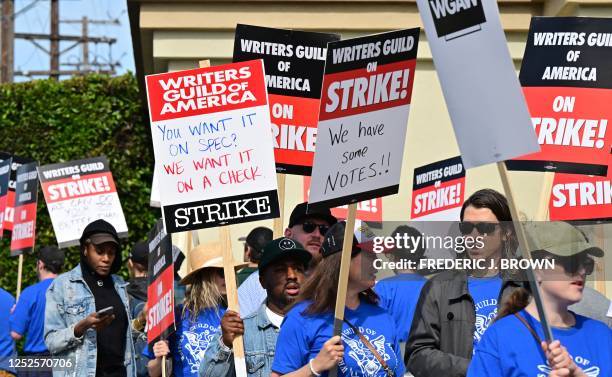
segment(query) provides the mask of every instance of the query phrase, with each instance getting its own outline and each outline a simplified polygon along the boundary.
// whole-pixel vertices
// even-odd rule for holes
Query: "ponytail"
[[[499,311],[495,320],[496,321],[506,316],[515,314],[524,309],[529,303],[531,296],[530,291],[524,288],[519,288],[514,290],[506,300],[502,307]]]

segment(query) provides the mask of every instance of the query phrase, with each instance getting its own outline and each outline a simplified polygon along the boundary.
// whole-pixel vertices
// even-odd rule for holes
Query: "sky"
[[[134,72],[134,62],[130,30],[126,4],[126,0],[59,0],[59,12],[60,20],[80,20],[84,15],[93,20],[119,19],[120,25],[103,25],[89,24],[88,33],[90,37],[100,37],[104,36],[118,39],[112,47],[112,59],[122,64],[116,70],[118,75],[129,71]],[[15,0],[15,11],[17,15],[15,22],[15,32],[39,33],[50,34],[50,0]],[[49,70],[49,55],[36,47],[29,41],[21,39],[15,39],[14,71]],[[89,43],[89,57],[90,63],[96,59],[101,62],[107,62],[109,55],[108,45]],[[61,55],[60,63],[77,63],[81,61],[82,51],[80,45]],[[81,23],[60,23],[60,34],[80,36],[82,28]],[[71,45],[75,42],[60,42],[60,52]],[[31,77],[15,76],[15,81],[31,81]],[[39,43],[47,49],[49,48],[49,41],[39,40]],[[68,66],[59,66],[63,70],[76,68]],[[47,78],[44,76],[36,76],[32,78]],[[27,9],[20,13],[23,8]]]

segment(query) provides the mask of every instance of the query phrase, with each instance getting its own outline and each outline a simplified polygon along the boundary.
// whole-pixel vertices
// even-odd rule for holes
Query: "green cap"
[[[260,272],[267,266],[284,257],[290,256],[299,260],[307,267],[312,257],[310,253],[298,242],[292,239],[284,237],[281,237],[273,240],[266,244],[262,250],[262,254],[258,268]]]
[[[552,254],[563,257],[568,257],[585,252],[596,257],[601,257],[605,254],[601,248],[591,245],[581,231],[569,223],[561,221],[553,222],[531,222],[525,223],[525,230],[530,243],[530,247],[534,250],[544,250]]]

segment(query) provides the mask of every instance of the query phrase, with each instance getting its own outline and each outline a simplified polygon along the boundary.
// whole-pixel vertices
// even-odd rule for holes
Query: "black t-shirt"
[[[94,296],[95,302],[96,312],[109,306],[113,306],[115,318],[109,325],[97,332],[97,352],[96,377],[126,377],[127,375],[124,364],[128,319],[125,307],[119,295],[115,289],[111,275],[104,277],[100,276],[88,266],[86,262],[82,262],[81,265],[84,279],[88,285]]]

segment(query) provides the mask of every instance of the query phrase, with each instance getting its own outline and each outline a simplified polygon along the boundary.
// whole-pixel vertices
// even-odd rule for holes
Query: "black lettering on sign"
[[[454,39],[479,30],[481,29],[480,25],[486,22],[484,11],[481,0],[428,0],[429,5],[438,37],[445,37],[446,40]]]

